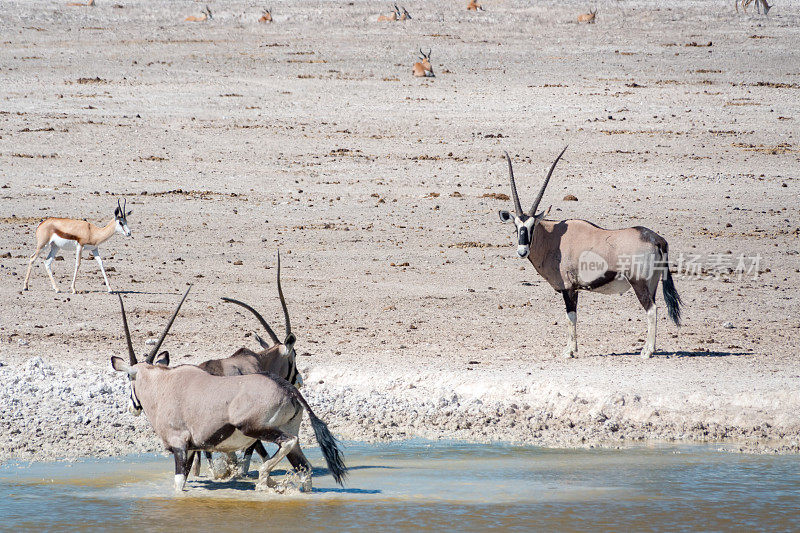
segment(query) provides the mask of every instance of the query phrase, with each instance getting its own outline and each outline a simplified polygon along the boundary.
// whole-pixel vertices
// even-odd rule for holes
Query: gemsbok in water
[[[255,333],[255,337],[263,349],[259,353],[243,347],[227,358],[207,360],[197,366],[215,376],[231,376],[267,372],[281,377],[299,389],[303,383],[302,378],[297,368],[295,347],[296,337],[292,330],[287,306],[282,289],[280,276],[281,272],[280,255],[278,251],[277,270],[277,289],[284,316],[286,333],[282,343],[264,318],[251,306],[238,300],[224,297],[223,301],[238,305],[250,311],[264,328],[272,341],[271,345]],[[267,460],[267,452],[259,440],[246,449],[242,462],[239,466],[239,475],[244,476],[248,474],[251,457],[255,450],[263,460]],[[195,458],[194,467],[194,474],[199,475],[201,456],[198,452]],[[205,452],[206,457],[213,470],[211,459],[211,452]],[[220,473],[214,472],[214,477],[221,477]]]
[[[35,232],[37,242],[35,251],[30,257],[24,281],[24,290],[28,290],[30,274],[34,262],[45,246],[50,245],[50,250],[44,261],[44,267],[49,277],[54,291],[59,292],[50,266],[56,256],[61,249],[76,249],[76,259],[72,281],[70,288],[71,292],[75,293],[75,283],[83,249],[89,251],[98,263],[108,292],[112,292],[103,264],[98,246],[112,237],[115,233],[119,233],[127,237],[131,237],[131,232],[128,226],[127,217],[132,211],[126,211],[126,200],[121,206],[119,201],[114,213],[114,218],[101,228],[84,220],[79,220],[63,218],[49,218],[41,222]]]
[[[182,491],[195,453],[201,451],[233,452],[247,448],[261,439],[278,444],[278,451],[259,468],[258,486],[275,486],[269,472],[286,456],[301,478],[303,491],[311,490],[311,465],[301,451],[297,434],[304,408],[308,413],[313,431],[329,470],[336,482],[342,484],[347,472],[337,441],[324,422],[316,416],[296,387],[280,377],[265,373],[231,376],[214,376],[194,365],[169,366],[160,362],[169,358],[164,351],[156,362],[156,354],[187,295],[187,290],[156,344],[144,361],[138,362],[133,349],[122,297],[118,294],[129,357],[128,364],[121,357],[111,356],[113,370],[126,373],[130,383],[130,411],[135,417],[143,412],[168,451],[173,454],[175,462],[175,490]]]
[[[647,313],[648,330],[645,344],[641,351],[642,358],[651,358],[655,349],[657,310],[655,301],[658,282],[660,278],[669,316],[676,325],[680,325],[680,299],[673,282],[669,268],[667,241],[653,231],[641,226],[617,230],[606,230],[584,220],[549,221],[544,218],[550,211],[536,212],[557,162],[566,150],[566,146],[553,163],[534,203],[527,213],[522,210],[515,183],[511,159],[506,153],[515,213],[502,210],[499,214],[502,222],[514,222],[518,239],[517,252],[520,258],[529,260],[536,270],[564,298],[568,321],[568,342],[563,354],[567,358],[577,356],[576,314],[578,294],[581,290],[620,296],[632,287],[640,303]]]

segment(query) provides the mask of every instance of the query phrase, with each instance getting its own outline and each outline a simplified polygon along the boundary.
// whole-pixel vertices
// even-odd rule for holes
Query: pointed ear
[[[262,348],[266,350],[270,348],[270,345],[262,338],[256,333],[254,333],[255,338]]]
[[[296,342],[296,337],[294,333],[289,333],[286,337],[284,343],[285,346],[290,350],[291,350]]]
[[[126,214],[126,217],[131,215],[132,211],[133,210],[129,210]]]
[[[535,218],[537,223],[543,219],[548,216],[552,208],[552,205],[545,210],[536,215]]]
[[[115,217],[118,218],[121,216],[121,211],[119,207],[116,207],[114,213]]]
[[[162,351],[156,358],[156,360],[154,364],[157,365],[169,366],[170,359],[169,352],[167,351]]]
[[[512,217],[509,212],[505,210],[500,210],[499,213],[500,220],[503,222],[507,222],[512,219]]]
[[[120,357],[112,356],[111,359],[112,368],[116,371],[124,372],[128,372],[130,370],[130,366]]]

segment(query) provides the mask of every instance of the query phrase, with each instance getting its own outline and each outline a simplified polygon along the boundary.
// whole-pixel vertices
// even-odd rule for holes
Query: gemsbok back
[[[230,376],[267,372],[281,377],[298,389],[304,384],[296,365],[296,354],[295,349],[296,335],[292,332],[288,309],[282,289],[280,276],[281,272],[280,255],[278,251],[277,274],[277,289],[284,316],[286,333],[283,342],[280,342],[274,331],[263,317],[251,306],[238,300],[224,297],[223,301],[238,305],[250,311],[264,328],[272,341],[271,345],[255,333],[255,337],[263,349],[258,353],[247,348],[243,347],[227,358],[207,360],[197,366],[215,376]],[[248,474],[251,457],[255,450],[265,461],[267,457],[267,452],[261,443],[258,441],[246,449],[242,462],[239,466],[239,475],[244,476]],[[198,476],[200,467],[200,454],[197,454],[194,464],[194,474]],[[210,452],[205,452],[206,457],[213,469]],[[214,477],[222,477],[220,473],[214,471]]]
[[[28,290],[30,274],[34,262],[45,246],[50,245],[50,250],[44,261],[44,267],[49,277],[54,291],[59,292],[50,266],[56,256],[61,249],[75,249],[77,254],[72,281],[70,288],[71,292],[75,293],[75,282],[79,265],[81,261],[81,253],[85,249],[93,255],[99,266],[108,292],[112,292],[103,264],[98,246],[112,237],[115,233],[119,233],[127,237],[131,237],[131,232],[128,226],[127,217],[132,211],[126,211],[126,201],[121,206],[119,201],[114,213],[114,218],[101,228],[84,220],[80,220],[61,218],[49,218],[41,222],[35,232],[37,243],[35,252],[30,256],[24,282],[24,290]]]
[[[324,422],[317,417],[299,391],[283,378],[267,373],[232,376],[214,376],[194,365],[167,366],[159,363],[169,357],[164,351],[156,362],[156,355],[187,295],[187,290],[156,344],[144,361],[138,362],[133,349],[122,297],[118,294],[129,357],[128,364],[120,357],[111,356],[113,369],[127,374],[130,384],[130,412],[136,416],[143,412],[168,451],[173,454],[175,462],[175,490],[182,491],[196,451],[233,452],[247,448],[260,439],[278,444],[278,451],[259,468],[258,486],[276,486],[269,473],[285,456],[300,475],[303,491],[311,491],[311,465],[302,453],[295,429],[299,426],[304,408],[308,413],[314,433],[330,472],[337,483],[342,484],[347,472],[337,441]]]
[[[536,270],[564,298],[568,321],[568,342],[563,354],[567,358],[577,356],[576,314],[579,291],[590,291],[605,294],[621,295],[632,287],[640,303],[647,313],[648,330],[645,344],[641,351],[642,358],[651,358],[655,349],[657,310],[655,301],[658,282],[660,278],[669,316],[676,325],[680,325],[680,298],[675,288],[669,268],[667,241],[653,231],[641,226],[617,230],[606,230],[584,220],[549,221],[544,218],[550,211],[536,212],[557,162],[566,150],[566,146],[553,163],[533,205],[527,213],[522,210],[515,183],[511,159],[506,153],[515,213],[500,211],[500,219],[504,222],[513,221],[518,239],[517,252],[520,258],[529,260]]]

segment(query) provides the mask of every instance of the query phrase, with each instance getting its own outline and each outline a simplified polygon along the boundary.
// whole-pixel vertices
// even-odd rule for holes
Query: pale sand
[[[145,419],[127,414],[127,380],[110,369],[109,356],[125,355],[117,299],[106,293],[95,262],[84,259],[78,278],[79,295],[53,294],[40,261],[34,268],[30,292],[20,292],[37,222],[48,215],[107,221],[119,196],[127,195],[134,240],[115,237],[103,246],[112,287],[125,291],[137,346],[158,333],[188,282],[196,285],[166,344],[175,363],[192,363],[257,345],[248,332],[259,331],[255,319],[218,299],[227,294],[259,307],[282,335],[282,319],[274,285],[276,247],[284,253],[284,281],[309,402],[337,435],[348,440],[419,437],[509,441],[554,446],[624,445],[641,441],[720,441],[732,449],[797,452],[800,433],[798,198],[800,159],[800,4],[778,1],[768,18],[734,13],[732,2],[617,2],[601,7],[594,26],[574,24],[586,3],[483,2],[486,13],[468,13],[460,3],[407,2],[414,21],[378,25],[376,2],[285,2],[273,6],[274,25],[258,25],[259,7],[240,2],[209,2],[215,18],[204,25],[182,22],[204,3],[98,0],[97,8],[67,8],[62,1],[5,1],[0,35],[0,256],[0,340],[0,458],[34,459],[127,453],[160,448]],[[647,326],[632,291],[619,298],[582,294],[578,308],[579,358],[560,360],[567,327],[561,298],[517,255],[511,231],[496,215],[512,203],[483,196],[509,193],[502,150],[511,152],[524,205],[532,200],[550,162],[565,144],[570,144],[544,199],[552,218],[586,218],[604,227],[647,226],[668,239],[674,260],[682,253],[761,255],[758,280],[675,278],[685,304],[683,328],[668,323],[659,290],[658,355],[646,362],[638,356]],[[431,48],[436,79],[418,80],[409,75],[418,47]],[[74,255],[53,264],[62,291],[68,289]]]

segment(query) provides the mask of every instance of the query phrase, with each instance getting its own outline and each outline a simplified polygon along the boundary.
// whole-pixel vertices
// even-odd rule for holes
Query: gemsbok
[[[435,77],[432,67],[429,60],[431,52],[430,48],[427,56],[420,48],[420,54],[419,58],[421,61],[414,64],[412,69],[412,73],[414,77]]]
[[[377,22],[391,22],[399,20],[402,15],[399,10],[398,6],[395,3],[394,8],[394,12],[390,15],[379,15]]]
[[[544,218],[550,211],[536,212],[557,162],[566,150],[566,146],[553,163],[531,209],[526,213],[522,210],[515,183],[511,159],[506,155],[515,211],[514,215],[504,210],[499,212],[501,222],[514,222],[518,239],[517,252],[520,258],[529,260],[536,270],[556,291],[561,293],[565,302],[568,322],[568,342],[563,354],[567,358],[577,356],[576,314],[578,294],[580,290],[620,296],[632,287],[637,298],[647,313],[648,330],[645,344],[641,351],[642,358],[651,358],[655,349],[657,310],[655,301],[658,282],[660,278],[669,316],[676,325],[680,325],[680,310],[681,300],[674,285],[669,268],[667,241],[653,231],[641,226],[617,230],[606,230],[584,220],[549,221]]]
[[[470,11],[484,11],[484,10],[481,4],[477,3],[477,1],[475,0],[469,0],[469,2],[467,6],[467,10]]]
[[[81,254],[84,249],[90,252],[98,263],[106,285],[108,292],[112,292],[103,264],[98,246],[112,237],[115,233],[119,233],[127,237],[131,237],[131,232],[128,226],[127,217],[132,211],[126,211],[126,201],[121,206],[119,201],[114,213],[114,218],[101,228],[84,220],[80,220],[61,218],[49,218],[41,222],[35,232],[37,242],[35,252],[30,256],[24,282],[24,290],[28,290],[31,270],[34,262],[46,245],[50,244],[50,250],[44,261],[45,269],[50,279],[54,292],[59,292],[50,266],[56,256],[61,249],[76,249],[76,260],[70,291],[75,294],[75,282],[79,265],[81,261]]]
[[[168,352],[162,352],[156,361],[156,355],[188,293],[188,289],[151,352],[144,361],[138,362],[134,352],[122,297],[118,294],[129,359],[127,364],[121,357],[111,356],[113,370],[126,373],[130,384],[130,412],[136,417],[143,412],[168,451],[173,454],[175,462],[175,490],[182,491],[196,451],[233,452],[247,448],[261,439],[278,444],[278,451],[259,468],[258,486],[275,487],[269,473],[286,456],[300,477],[303,491],[311,491],[311,465],[301,451],[297,434],[304,409],[308,413],[313,431],[329,470],[336,482],[342,485],[347,472],[337,441],[324,422],[317,417],[296,387],[280,377],[265,373],[231,376],[214,376],[194,365],[167,366]]]
[[[213,18],[211,11],[207,5],[201,12],[200,16],[191,15],[191,16],[185,18],[185,22],[203,22],[209,19]]]
[[[300,389],[303,383],[302,378],[297,368],[295,346],[297,336],[292,332],[288,309],[282,289],[280,276],[281,270],[279,253],[278,252],[277,275],[277,289],[285,320],[286,335],[282,343],[265,319],[253,308],[247,304],[235,299],[224,297],[223,301],[238,305],[250,311],[264,328],[272,341],[271,345],[255,333],[255,337],[263,349],[259,353],[243,347],[227,358],[207,360],[197,366],[213,375],[228,376],[267,372],[278,376]],[[248,474],[251,457],[254,451],[258,452],[263,461],[268,457],[262,443],[258,441],[246,450],[240,468],[239,475],[244,476]],[[200,468],[200,454],[196,455],[193,472],[198,476]],[[210,452],[205,452],[206,457],[213,469]],[[221,477],[218,473],[214,471],[214,477]]]
[[[260,22],[258,23],[269,23],[273,22],[273,19],[271,13],[271,9],[264,9],[262,14],[258,21]]]
[[[596,7],[588,13],[580,14],[577,19],[578,23],[584,23],[591,24],[595,23],[597,11]]]

